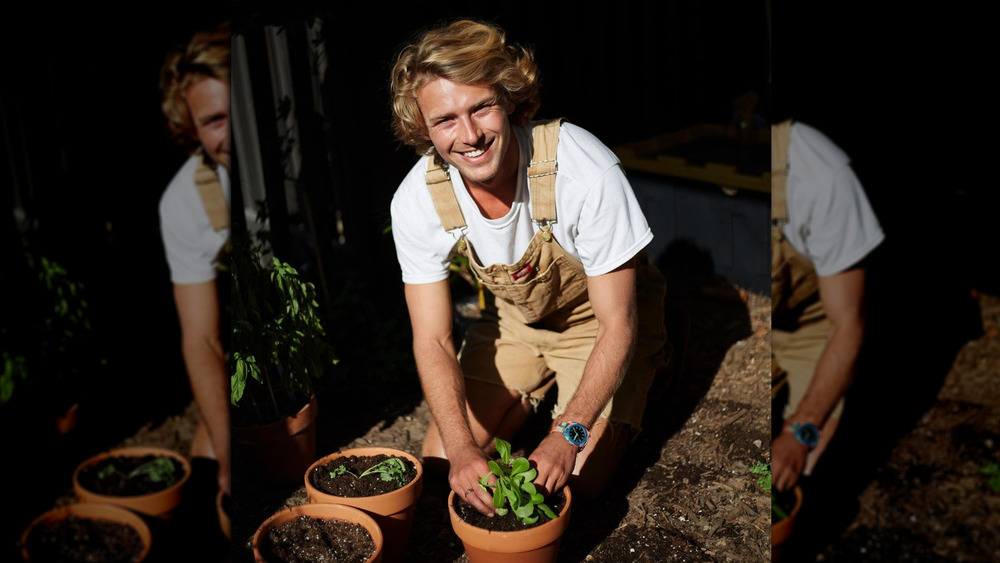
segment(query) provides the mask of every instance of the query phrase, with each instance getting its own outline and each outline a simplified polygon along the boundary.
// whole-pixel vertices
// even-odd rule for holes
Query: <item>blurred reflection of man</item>
[[[228,371],[220,328],[220,299],[217,284],[219,262],[229,245],[229,201],[230,129],[229,106],[230,33],[228,22],[213,30],[196,33],[188,44],[178,47],[169,54],[161,70],[162,108],[172,140],[189,150],[190,156],[170,182],[160,201],[161,228],[182,334],[182,351],[193,395],[200,414],[200,421],[193,440],[191,454],[194,474],[202,467],[217,466],[215,479],[220,489],[230,494],[229,399]],[[216,460],[209,465],[204,460]]]
[[[772,442],[772,479],[779,492],[792,488],[803,475],[809,475],[837,428],[843,405],[843,398],[850,385],[865,332],[865,269],[862,261],[884,240],[883,231],[851,166],[848,156],[822,133],[805,124],[786,121],[772,127],[772,349],[773,391],[787,391],[788,399],[780,432]]]

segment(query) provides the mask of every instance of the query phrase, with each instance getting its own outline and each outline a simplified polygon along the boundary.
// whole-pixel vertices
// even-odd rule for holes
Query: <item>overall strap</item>
[[[532,220],[541,227],[557,221],[555,194],[555,184],[558,167],[556,157],[560,125],[564,118],[558,118],[547,122],[536,124],[533,129],[533,149],[532,158],[528,168],[528,179],[532,202]]]
[[[425,180],[431,195],[434,206],[445,230],[450,232],[455,229],[463,228],[467,225],[454,192],[450,178],[450,173],[446,165],[435,152],[428,160],[427,170],[425,174]]]
[[[792,121],[787,120],[772,126],[771,131],[771,207],[772,223],[787,221],[786,188],[789,167],[788,160],[788,152],[790,132]]]
[[[207,157],[199,153],[194,178],[203,206],[213,228],[216,232],[228,228],[230,219],[229,206],[217,174],[216,170],[206,162]]]

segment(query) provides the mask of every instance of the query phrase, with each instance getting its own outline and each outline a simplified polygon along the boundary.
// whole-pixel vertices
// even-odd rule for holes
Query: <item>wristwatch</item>
[[[816,425],[808,422],[792,422],[787,426],[792,432],[796,439],[801,443],[807,446],[812,450],[818,442],[820,436],[820,432]]]
[[[570,443],[578,447],[582,452],[589,438],[589,430],[580,423],[569,421],[564,421],[553,427],[552,432],[558,432]]]

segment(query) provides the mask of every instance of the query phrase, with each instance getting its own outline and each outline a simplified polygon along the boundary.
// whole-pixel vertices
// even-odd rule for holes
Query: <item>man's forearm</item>
[[[831,325],[830,333],[828,337],[827,344],[818,360],[814,376],[804,397],[791,420],[812,422],[818,426],[823,425],[836,405],[848,390],[853,378],[864,332],[862,320],[843,326]]]
[[[590,429],[620,385],[629,366],[634,352],[637,332],[634,310],[613,325],[606,323],[600,324],[594,347],[585,367],[581,382],[572,398],[567,405],[561,418],[578,422]]]
[[[183,341],[183,354],[193,395],[201,416],[209,433],[215,453],[220,462],[228,464],[230,432],[228,371],[221,343],[217,338],[208,339],[192,337]]]
[[[414,354],[424,394],[441,436],[446,452],[456,445],[476,445],[471,431],[467,413],[464,380],[453,346],[434,341],[414,342]]]

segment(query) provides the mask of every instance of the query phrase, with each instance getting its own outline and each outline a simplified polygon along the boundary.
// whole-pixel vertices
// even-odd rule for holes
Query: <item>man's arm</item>
[[[606,274],[588,277],[588,292],[594,314],[598,322],[598,330],[593,350],[586,364],[580,384],[559,420],[575,421],[591,428],[620,385],[630,364],[637,336],[637,320],[635,290],[636,279],[634,259],[613,271]],[[557,490],[566,483],[573,470],[578,449],[556,433],[550,433],[528,458],[537,465],[538,475],[535,482],[549,492]]]
[[[181,326],[183,355],[192,391],[203,422],[207,428],[219,466],[218,483],[223,492],[230,493],[230,431],[228,371],[219,333],[219,305],[215,281],[194,284],[174,284],[174,296]]]
[[[794,422],[811,422],[821,429],[833,409],[849,388],[854,374],[857,358],[863,341],[865,324],[864,303],[865,269],[855,268],[834,275],[819,277],[820,298],[830,325],[826,346],[821,354],[807,392],[796,411],[788,420]],[[790,432],[785,431],[772,443],[772,465],[773,481],[780,492],[793,487],[804,469],[809,451],[808,447],[798,442]]]
[[[484,514],[492,514],[492,496],[478,486],[479,477],[490,472],[486,454],[476,444],[468,418],[464,380],[452,340],[452,314],[450,289],[448,280],[427,284],[405,284],[404,290],[412,325],[414,354],[424,394],[442,439],[450,464],[449,481],[452,489]],[[475,491],[469,495],[463,493],[470,488]]]

